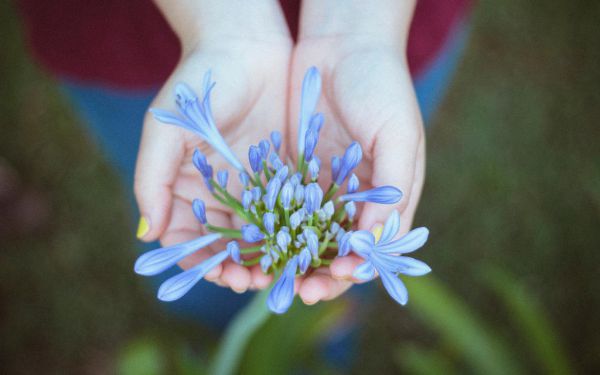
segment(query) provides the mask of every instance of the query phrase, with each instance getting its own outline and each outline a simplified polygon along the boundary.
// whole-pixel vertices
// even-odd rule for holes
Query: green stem
[[[239,367],[239,363],[243,356],[245,350],[252,337],[264,324],[271,314],[266,306],[266,301],[271,288],[267,288],[262,291],[257,293],[249,304],[235,316],[225,332],[210,368],[207,373],[217,375],[228,375],[236,373]]]
[[[206,224],[206,228],[211,231],[223,234],[225,237],[232,238],[242,238],[242,235],[240,230],[233,229],[216,226],[210,224]]]
[[[260,187],[263,192],[265,191],[265,188],[261,180],[260,176],[258,172],[255,172],[254,175],[254,179],[253,181],[255,186]]]
[[[260,250],[263,245],[260,245],[256,246],[245,248],[240,249],[240,253],[243,254],[251,254],[260,251]]]
[[[262,256],[258,256],[258,257],[247,260],[245,260],[242,262],[243,266],[251,266],[255,265],[259,263]]]
[[[266,160],[264,160],[262,161],[263,169],[264,173],[267,179],[267,181],[271,179],[271,173],[268,167]]]
[[[331,259],[321,259],[321,265],[326,266],[332,265],[331,264],[333,260]]]
[[[332,183],[329,188],[323,199],[323,202],[327,202],[329,200],[333,197],[340,187],[340,186],[334,183]]]

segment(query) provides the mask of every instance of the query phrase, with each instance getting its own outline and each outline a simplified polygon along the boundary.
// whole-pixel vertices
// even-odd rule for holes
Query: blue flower
[[[294,189],[290,181],[287,181],[283,186],[280,193],[280,199],[282,207],[286,210],[290,209],[294,193]]]
[[[240,181],[244,187],[249,187],[250,177],[247,172],[243,171],[238,174]]]
[[[298,267],[298,257],[294,255],[287,263],[280,277],[273,287],[268,296],[267,305],[271,311],[277,314],[281,314],[286,312],[293,302],[294,294],[295,275]]]
[[[199,199],[194,199],[192,203],[192,209],[194,214],[200,223],[205,224],[207,223],[206,215],[205,202]]]
[[[282,183],[285,181],[288,175],[289,171],[289,167],[284,165],[284,166],[278,169],[275,175],[275,178],[279,179]]]
[[[256,173],[262,171],[262,161],[259,147],[252,145],[249,147],[248,156],[249,160],[252,170]]]
[[[326,219],[329,219],[334,215],[335,211],[335,207],[332,201],[329,201],[324,204],[322,209]]]
[[[298,255],[298,266],[300,273],[304,274],[310,265],[312,260],[312,256],[311,253],[308,248],[304,247]]]
[[[162,122],[178,126],[191,131],[198,135],[208,143],[226,159],[232,166],[240,171],[244,170],[243,166],[228,146],[218,130],[214,121],[211,110],[210,97],[210,93],[215,84],[211,79],[211,73],[209,69],[204,75],[203,92],[203,98],[201,102],[192,89],[184,83],[178,83],[175,88],[176,103],[179,110],[179,114],[173,114],[167,111],[156,109],[149,109],[156,119]]]
[[[273,143],[274,148],[276,152],[279,152],[281,146],[282,140],[282,136],[280,132],[278,131],[272,131],[270,135],[271,142]]]
[[[304,196],[305,201],[304,203],[304,207],[309,215],[311,215],[318,210],[321,206],[322,201],[323,197],[323,192],[320,186],[316,183],[311,183],[306,186]]]
[[[360,185],[358,177],[353,173],[350,177],[347,184],[347,193],[353,193],[357,191]]]
[[[314,151],[318,142],[320,129],[321,129],[324,119],[322,114],[319,113],[314,115],[311,119],[311,121],[305,137],[305,143],[304,158],[307,163],[312,159]]]
[[[194,165],[198,170],[204,178],[210,180],[213,176],[213,168],[209,165],[207,161],[206,156],[197,149],[195,149],[193,155],[192,160]]]
[[[163,282],[159,288],[157,298],[163,301],[168,302],[176,300],[182,297],[211,270],[220,264],[230,256],[229,251],[223,250],[190,269],[170,278]]]
[[[259,143],[259,149],[262,160],[267,160],[268,155],[270,150],[270,144],[268,140],[261,140]]]
[[[136,261],[134,267],[135,272],[141,275],[150,276],[158,274],[169,268],[187,256],[213,243],[223,236],[218,233],[212,233],[187,242],[177,244],[170,246],[152,250],[141,255]]]
[[[352,171],[360,162],[362,158],[362,150],[360,144],[356,142],[352,142],[350,146],[346,150],[344,155],[340,163],[339,171],[336,174],[335,183],[339,186],[341,186],[343,182]]]
[[[263,202],[264,202],[266,207],[269,211],[273,211],[278,195],[282,185],[281,180],[277,178],[272,178],[269,182],[266,187],[266,192],[263,198]]]
[[[253,197],[251,192],[247,190],[244,190],[242,193],[241,199],[242,205],[245,210],[248,210],[250,207],[251,202],[252,204],[252,199]]]
[[[217,181],[221,188],[226,189],[228,180],[228,171],[226,170],[219,170],[217,173]]]
[[[398,202],[402,198],[403,194],[400,190],[395,187],[391,186],[381,186],[369,190],[347,194],[342,195],[340,198],[341,201],[368,202],[383,204],[393,204]]]
[[[277,233],[276,238],[277,245],[278,245],[282,252],[287,252],[288,246],[291,242],[291,237],[289,233],[285,230],[284,229],[284,228],[288,229],[286,227],[282,227],[282,229]]]
[[[354,272],[353,276],[363,280],[371,280],[375,275],[375,271],[379,274],[386,289],[392,298],[402,305],[406,304],[408,300],[408,293],[402,281],[398,278],[398,274],[413,276],[421,276],[430,272],[431,268],[423,262],[403,255],[416,250],[423,246],[427,240],[429,231],[425,228],[418,228],[411,231],[397,240],[393,240],[400,227],[400,216],[397,211],[393,211],[383,228],[380,239],[376,242],[374,234],[368,231],[357,231],[352,233],[349,240],[352,250],[366,260]]]
[[[233,261],[238,264],[242,264],[241,253],[239,245],[236,241],[232,241],[228,242],[227,247],[226,249],[230,256]]]
[[[263,215],[263,225],[268,234],[273,235],[274,233],[275,220],[275,216],[272,212],[268,212]]]
[[[345,212],[347,213],[349,220],[353,220],[354,217],[356,213],[356,206],[354,202],[352,201],[348,202],[344,205]]]
[[[242,225],[241,229],[242,237],[246,242],[253,243],[258,242],[264,239],[266,237],[265,236],[257,226],[253,224],[244,224],[246,225]]]
[[[306,134],[321,93],[321,79],[319,71],[316,67],[311,67],[306,73],[303,80],[301,98],[298,137],[298,151],[301,156],[304,154],[305,140]]]
[[[262,256],[259,262],[260,262],[260,266],[263,273],[266,273],[273,262],[272,257],[268,254],[266,254]]]
[[[305,228],[303,232],[304,238],[306,242],[306,244],[313,258],[318,258],[318,248],[319,246],[318,237],[315,232],[311,229],[309,228]]]
[[[336,237],[336,239],[338,243],[338,256],[344,256],[348,255],[351,249],[350,247],[350,243],[349,241],[352,234],[352,232],[346,232],[342,229],[341,228]]]
[[[331,163],[332,179],[335,181],[339,172],[341,164],[341,159],[337,156],[333,156],[331,159]]]
[[[295,187],[294,192],[294,200],[296,203],[296,204],[300,205],[303,203],[305,196],[305,187],[301,184],[300,183]]]
[[[255,202],[259,202],[262,194],[262,192],[261,188],[257,186],[251,189],[252,199]]]
[[[304,219],[306,211],[304,209],[300,209],[292,214],[290,217],[290,225],[294,230],[298,228]]]
[[[310,161],[308,165],[308,170],[310,174],[311,178],[312,181],[316,181],[318,179],[320,166],[319,167],[319,162],[317,157],[315,155]]]
[[[284,166],[284,164],[276,153],[271,153],[269,157],[269,161],[275,170],[278,170]]]

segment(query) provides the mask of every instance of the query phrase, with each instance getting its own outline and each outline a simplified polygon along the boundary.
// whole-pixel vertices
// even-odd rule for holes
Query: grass
[[[507,339],[518,335],[502,325],[502,313],[481,289],[482,280],[475,271],[488,262],[511,271],[535,293],[566,345],[574,366],[581,372],[599,371],[600,291],[597,275],[600,258],[600,146],[600,105],[600,45],[597,41],[600,6],[594,1],[508,1],[480,1],[474,13],[470,45],[449,94],[435,120],[428,141],[428,177],[416,223],[431,227],[431,242],[419,256],[433,266],[436,275],[487,318]],[[26,183],[46,193],[52,208],[50,224],[41,232],[26,238],[2,239],[0,258],[0,297],[1,373],[111,373],[118,353],[132,338],[149,331],[165,341],[196,337],[198,332],[170,319],[157,309],[150,293],[130,271],[134,256],[133,230],[123,189],[96,147],[85,134],[52,80],[34,66],[26,54],[14,11],[4,3],[0,7],[3,52],[0,56],[0,156],[12,164]],[[360,372],[395,373],[394,350],[400,343],[418,343],[432,347],[438,345],[437,336],[402,309],[381,297],[366,322]]]

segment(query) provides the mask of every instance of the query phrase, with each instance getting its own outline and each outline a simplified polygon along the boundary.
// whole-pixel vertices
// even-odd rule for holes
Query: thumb
[[[134,185],[134,190],[140,213],[140,221],[138,226],[137,237],[141,240],[148,242],[157,240],[167,226],[170,216],[173,198],[172,189],[175,180],[185,152],[182,131],[174,127],[161,124],[148,113],[145,122],[136,167]]]
[[[402,191],[403,195],[400,201],[392,205],[384,205],[373,203],[366,204],[360,218],[359,229],[374,230],[378,225],[383,225],[393,210],[399,210],[403,218],[415,189],[413,188],[415,176],[417,159],[417,151],[423,138],[421,127],[383,126],[377,135],[373,147],[373,171],[371,181],[373,187],[388,185],[394,186]]]

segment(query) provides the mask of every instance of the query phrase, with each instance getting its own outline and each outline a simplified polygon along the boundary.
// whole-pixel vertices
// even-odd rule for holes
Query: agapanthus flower
[[[393,240],[399,226],[399,216],[396,212],[389,218],[378,241],[370,231],[352,231],[359,201],[388,204],[397,203],[402,197],[401,190],[391,186],[380,186],[364,191],[359,191],[359,180],[353,172],[362,160],[362,148],[358,142],[352,142],[341,157],[335,155],[331,160],[331,175],[333,181],[329,187],[319,185],[322,166],[318,154],[319,135],[325,120],[324,116],[316,111],[321,89],[321,78],[317,68],[310,68],[303,81],[299,123],[297,165],[288,164],[289,156],[280,154],[282,147],[282,135],[275,131],[256,145],[249,145],[248,160],[251,170],[246,171],[226,143],[214,123],[210,106],[210,93],[214,86],[208,72],[205,77],[203,99],[199,100],[190,88],[183,84],[176,86],[176,101],[180,112],[177,116],[161,110],[151,109],[157,120],[183,127],[194,132],[221,154],[237,171],[242,191],[234,196],[228,191],[229,170],[219,170],[213,180],[214,172],[205,155],[195,149],[192,160],[215,199],[227,206],[244,222],[239,229],[218,227],[207,222],[205,202],[199,199],[192,201],[193,214],[209,234],[187,242],[150,251],[139,257],[135,264],[135,272],[147,276],[155,275],[173,266],[184,258],[222,239],[237,239],[228,243],[225,249],[214,254],[199,264],[168,279],[159,287],[158,298],[164,301],[172,301],[182,297],[212,269],[227,260],[248,267],[258,266],[266,274],[274,275],[275,279],[267,301],[268,308],[275,313],[285,313],[293,302],[295,278],[302,275],[309,275],[320,267],[328,267],[336,256],[343,257],[353,252],[366,260],[355,271],[354,276],[368,281],[379,274],[385,287],[393,298],[401,303],[406,303],[407,293],[397,274],[417,276],[430,271],[424,263],[402,255],[423,245],[427,238],[427,230],[423,228],[416,229],[397,240]],[[345,194],[336,195],[345,182]]]
[[[209,69],[204,76],[203,90],[204,89],[202,101],[201,102],[192,89],[184,83],[178,83],[175,88],[176,103],[179,110],[179,114],[175,114],[159,109],[149,109],[155,118],[161,122],[179,126],[196,134],[209,144],[217,151],[235,168],[240,171],[244,170],[243,166],[226,143],[217,128],[212,115],[210,100],[210,94],[215,84],[211,79],[211,73]]]
[[[352,276],[364,280],[374,279],[376,271],[380,276],[384,286],[392,298],[402,305],[406,304],[408,300],[408,293],[404,285],[397,275],[401,274],[412,276],[421,276],[430,272],[431,268],[423,262],[403,255],[421,248],[427,240],[429,232],[423,227],[414,229],[398,239],[394,239],[400,227],[400,214],[394,210],[384,225],[380,238],[377,240],[371,231],[357,231],[350,234],[349,243],[352,250],[366,261],[358,266]]]

